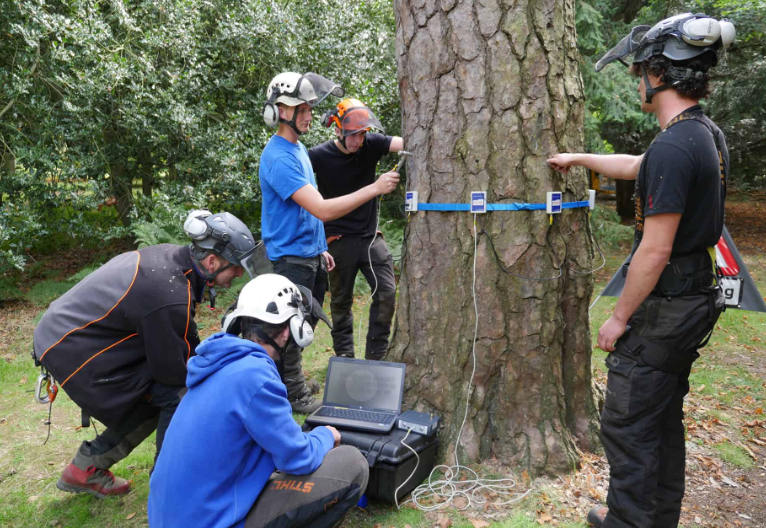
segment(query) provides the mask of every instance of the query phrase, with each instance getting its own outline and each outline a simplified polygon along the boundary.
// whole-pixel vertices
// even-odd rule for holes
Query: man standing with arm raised
[[[652,27],[638,26],[596,64],[597,72],[609,63],[632,54],[631,72],[638,77],[642,111],[655,114],[662,130],[642,156],[558,154],[547,161],[555,169],[565,172],[572,166],[584,166],[613,178],[636,179],[636,224],[633,251],[624,269],[627,281],[611,317],[600,327],[597,346],[610,353],[605,362],[609,370],[606,399],[601,418],[601,437],[611,469],[607,506],[595,507],[588,513],[588,521],[597,527],[677,527],[685,486],[685,444],[683,420],[683,398],[688,393],[691,367],[710,335],[724,306],[714,267],[714,247],[722,233],[729,158],[724,136],[697,103],[709,94],[709,70],[717,64],[718,52],[735,40],[732,23],[689,13],[665,19]]]
[[[333,324],[332,336],[335,353],[340,356],[354,357],[353,317],[352,310],[354,287],[357,272],[361,270],[374,293],[370,310],[365,353],[365,358],[379,360],[386,354],[395,306],[396,289],[392,257],[382,236],[376,232],[378,215],[379,199],[372,199],[343,217],[324,223],[329,251],[335,262],[335,269],[330,273],[331,309]],[[336,138],[312,148],[309,153],[322,196],[329,199],[351,193],[375,182],[378,161],[387,153],[402,151],[403,139],[372,132],[384,130],[374,113],[359,100],[351,98],[340,102],[335,109],[327,112],[323,118],[322,124],[327,127],[334,126]]]

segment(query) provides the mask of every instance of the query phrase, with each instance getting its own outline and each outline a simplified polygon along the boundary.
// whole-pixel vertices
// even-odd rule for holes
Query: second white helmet
[[[302,293],[291,281],[281,275],[273,274],[263,274],[250,281],[241,291],[234,309],[229,311],[224,317],[222,324],[222,331],[236,335],[240,333],[240,318],[248,317],[272,324],[289,323],[291,336],[302,349],[312,344],[314,334],[313,329],[306,317]]]

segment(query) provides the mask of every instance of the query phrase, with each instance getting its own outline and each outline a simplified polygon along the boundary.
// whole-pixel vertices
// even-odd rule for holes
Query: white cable
[[[398,498],[398,492],[414,475],[418,468],[420,463],[420,459],[418,454],[412,447],[405,443],[405,441],[413,429],[409,428],[404,438],[400,441],[402,445],[406,447],[415,455],[416,459],[416,465],[412,472],[404,482],[396,489],[394,494],[395,502],[397,509],[399,509]]]
[[[369,297],[363,306],[359,319],[358,332],[358,346],[361,347],[362,323],[363,322],[365,309],[368,303],[372,301],[373,297],[377,290],[378,284],[377,278],[374,269],[371,258],[371,249],[376,239],[380,220],[380,199],[378,199],[377,210],[377,216],[376,225],[373,238],[368,248],[368,261],[374,280],[375,285]]]
[[[472,291],[475,313],[475,331],[472,346],[472,351],[473,367],[467,390],[464,418],[457,436],[455,447],[455,457],[456,467],[459,471],[460,466],[458,456],[458,449],[460,445],[460,439],[465,423],[466,423],[472,385],[476,368],[476,359],[475,346],[478,335],[478,330],[479,318],[476,294],[476,273],[477,251],[478,238],[476,228],[477,214],[474,214],[473,230],[474,234],[474,247]],[[455,477],[458,476],[456,472]]]
[[[476,229],[477,214],[474,214],[474,222],[473,226],[474,236],[473,280],[472,289],[475,313],[475,329],[472,350],[473,368],[467,391],[465,412],[455,445],[455,466],[439,465],[433,468],[428,478],[428,482],[418,486],[411,492],[411,498],[401,504],[412,502],[419,509],[423,511],[434,511],[445,507],[452,503],[455,498],[464,497],[467,501],[466,505],[458,510],[463,511],[474,505],[486,504],[487,500],[477,495],[480,491],[487,490],[501,496],[514,496],[507,501],[494,503],[498,505],[506,505],[520,501],[531,492],[532,488],[521,494],[515,490],[517,483],[513,478],[495,479],[480,479],[475,471],[459,464],[458,449],[463,429],[467,419],[468,407],[470,400],[471,389],[476,369],[476,357],[475,346],[478,335],[478,327],[479,317],[476,290],[476,270],[478,237]],[[398,510],[400,507],[396,494],[412,477],[417,471],[420,461],[418,454],[413,448],[404,442],[410,434],[411,429],[400,442],[417,456],[416,466],[408,478],[397,489],[395,493],[395,500]],[[460,469],[470,472],[474,478],[460,481],[456,480]],[[441,468],[444,469],[445,478],[436,481],[432,480],[435,472]],[[432,505],[425,505],[418,501],[434,497],[438,501]]]

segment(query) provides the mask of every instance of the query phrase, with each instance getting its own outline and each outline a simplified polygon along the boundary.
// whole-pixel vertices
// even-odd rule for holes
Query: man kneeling
[[[305,318],[307,301],[293,283],[280,275],[260,275],[244,286],[234,310],[224,318],[223,331],[203,341],[188,364],[187,393],[175,414],[165,437],[165,443],[151,478],[148,511],[150,525],[154,528],[176,526],[235,527],[327,527],[339,525],[348,510],[354,506],[367,486],[369,469],[366,460],[355,447],[339,446],[340,435],[334,427],[319,427],[305,434],[293,419],[286,388],[279,375],[280,356],[290,339],[304,341],[314,333]]]

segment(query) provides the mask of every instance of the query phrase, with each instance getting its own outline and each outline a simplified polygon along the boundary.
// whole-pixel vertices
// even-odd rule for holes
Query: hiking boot
[[[320,383],[316,380],[312,378],[306,380],[306,386],[309,390],[311,395],[313,395],[318,394],[321,388],[321,387]]]
[[[109,471],[104,469],[99,469],[94,466],[90,466],[87,470],[83,470],[71,463],[66,468],[57,482],[56,485],[60,490],[75,493],[86,492],[102,499],[109,496],[126,494],[130,489],[132,482],[115,476]]]
[[[598,506],[591,508],[586,519],[589,524],[597,528],[602,527],[606,516],[609,510],[606,506]]]
[[[289,401],[293,411],[294,412],[304,414],[310,414],[317,410],[322,404],[322,402],[316,398],[309,394],[301,398]]]

